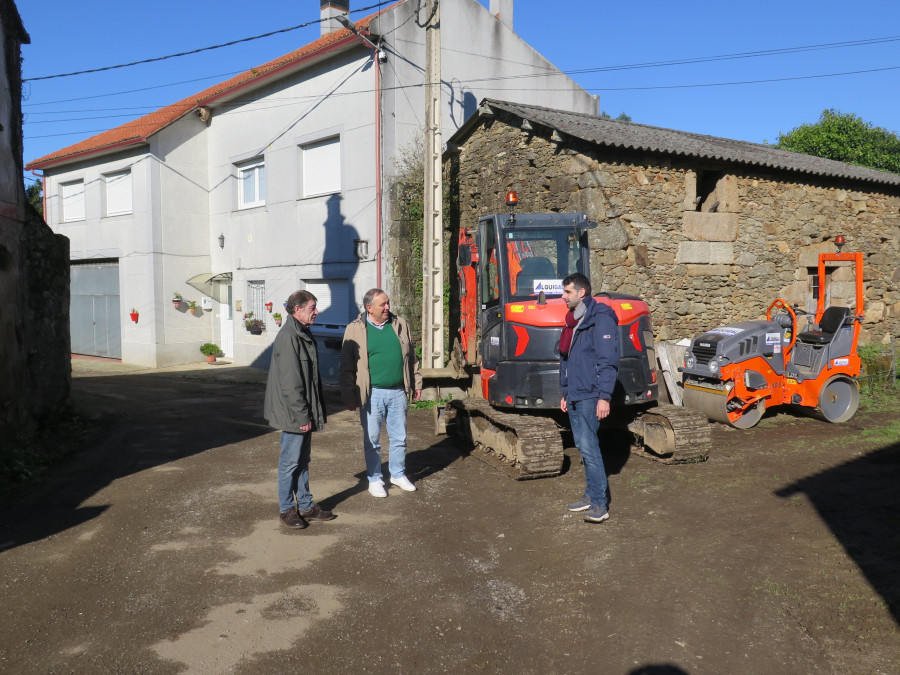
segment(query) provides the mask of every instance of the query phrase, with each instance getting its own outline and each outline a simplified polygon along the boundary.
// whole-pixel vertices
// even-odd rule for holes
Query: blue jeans
[[[397,478],[405,476],[405,465],[407,430],[407,398],[404,388],[387,389],[373,388],[365,406],[360,408],[360,418],[363,431],[364,450],[367,477],[370,482],[382,481],[380,437],[382,426],[386,421],[389,444],[389,470],[392,477]]]
[[[296,504],[298,509],[302,511],[311,509],[314,504],[309,488],[309,476],[308,469],[310,460],[312,432],[302,433],[291,433],[283,431],[281,435],[281,451],[279,459],[277,484],[278,490],[279,509],[282,513],[294,507],[294,497],[296,493]]]
[[[582,457],[586,478],[586,488],[585,492],[592,504],[607,508],[609,503],[608,482],[598,439],[599,420],[596,415],[598,399],[594,398],[578,401],[567,401],[568,413],[575,443]]]

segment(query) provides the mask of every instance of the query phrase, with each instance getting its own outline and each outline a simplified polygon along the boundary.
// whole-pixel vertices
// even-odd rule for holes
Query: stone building
[[[22,132],[20,46],[30,42],[14,3],[10,0],[0,0],[0,17],[2,24],[0,35],[0,89],[0,436],[7,438],[19,430],[34,425],[41,417],[63,405],[68,398],[70,381],[68,313],[68,239],[53,233],[26,201],[22,176]]]
[[[688,133],[557,110],[485,99],[476,114],[449,140],[446,164],[451,184],[451,227],[454,234],[459,223],[475,223],[481,215],[506,211],[505,194],[509,189],[519,192],[519,213],[584,211],[600,225],[590,233],[593,284],[596,291],[636,294],[648,300],[658,340],[678,340],[726,323],[761,318],[775,297],[809,310],[815,310],[817,253],[835,252],[834,235],[844,234],[847,242],[845,250],[865,252],[865,288],[862,342],[887,343],[900,332],[900,175],[780,150],[769,146]],[[840,266],[830,270],[825,292],[829,303],[853,306],[855,296],[852,269]]]

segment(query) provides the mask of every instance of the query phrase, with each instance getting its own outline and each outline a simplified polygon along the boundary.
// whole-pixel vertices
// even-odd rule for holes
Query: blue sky
[[[749,3],[709,2],[553,2],[546,0],[515,0],[514,27],[521,37],[587,90],[600,95],[600,108],[614,116],[624,111],[638,123],[756,142],[775,142],[779,133],[817,119],[826,107],[853,113],[878,126],[897,132],[900,128],[900,3],[895,0],[786,0]],[[84,3],[56,0],[19,2],[18,7],[32,44],[23,46],[23,77],[27,79],[123,63],[200,48],[301,24],[319,18],[317,0],[268,0],[264,3],[157,0],[152,3],[94,0]],[[318,37],[319,25],[201,54],[99,73],[29,82],[24,87],[24,158],[27,162],[190,95],[232,75],[296,49]],[[377,0],[351,0],[351,10],[376,4]],[[733,58],[721,57],[774,50],[781,53]],[[822,45],[867,41],[865,45],[826,47]],[[350,13],[356,20],[367,13]]]

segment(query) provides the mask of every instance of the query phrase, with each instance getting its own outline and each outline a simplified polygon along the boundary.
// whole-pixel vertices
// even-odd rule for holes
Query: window
[[[266,320],[265,298],[265,281],[248,281],[247,294],[247,305],[245,312],[252,312],[255,319]]]
[[[696,186],[696,194],[694,200],[694,210],[706,212],[715,212],[718,208],[725,197],[724,184],[721,183],[725,176],[724,172],[701,171],[697,171]],[[720,187],[722,191],[720,195]]]
[[[302,197],[308,197],[341,192],[341,146],[339,136],[322,141],[301,146]]]
[[[83,220],[85,219],[84,181],[78,181],[60,185],[60,192],[62,199],[62,222],[69,222]]]
[[[244,209],[265,205],[265,165],[262,158],[237,166],[238,176],[239,208]]]
[[[499,303],[499,274],[494,237],[494,228],[493,221],[485,221],[482,231],[483,238],[479,246],[484,253],[480,257],[480,264],[482,268],[482,295],[481,299],[482,309]]]
[[[105,216],[112,216],[132,213],[132,183],[131,170],[104,175],[105,193]]]
[[[317,309],[319,313],[317,323],[321,325],[325,324],[346,326],[351,318],[355,318],[355,308],[351,311],[350,285],[348,279],[332,279],[328,280],[306,281],[306,289],[317,298]]]

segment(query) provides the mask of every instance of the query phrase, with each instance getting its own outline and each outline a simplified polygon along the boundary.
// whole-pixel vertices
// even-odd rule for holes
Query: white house
[[[72,241],[72,351],[119,358],[125,362],[156,367],[200,361],[199,344],[215,341],[236,363],[264,365],[276,328],[273,317],[292,290],[307,288],[319,298],[318,336],[339,338],[347,322],[357,313],[360,296],[371,286],[390,288],[383,235],[394,157],[424,124],[425,35],[416,0],[403,0],[344,29],[333,17],[350,11],[347,0],[321,0],[322,36],[295,51],[143,117],[31,162],[27,168],[43,170],[47,223]],[[475,110],[477,100],[502,92],[505,99],[587,113],[597,112],[597,101],[526,44],[512,29],[512,0],[491,0],[490,11],[474,0],[442,0],[441,9],[443,136],[447,139]],[[261,336],[244,329],[243,315],[251,312],[267,324]],[[171,300],[176,291],[185,299],[175,308]]]

